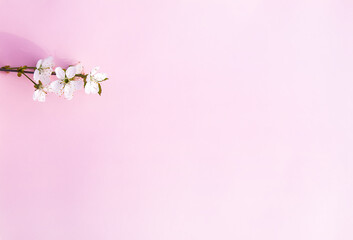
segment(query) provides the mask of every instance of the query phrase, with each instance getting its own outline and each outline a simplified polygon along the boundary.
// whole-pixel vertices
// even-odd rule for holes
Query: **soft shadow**
[[[14,67],[16,67],[25,65],[35,67],[38,60],[50,56],[54,56],[54,62],[56,66],[66,66],[77,63],[71,59],[57,57],[56,54],[51,54],[46,51],[35,43],[25,38],[10,33],[0,32],[0,67],[7,65]],[[3,89],[8,89],[0,95],[0,102],[7,98],[9,101],[17,99],[16,101],[31,101],[34,88],[32,83],[28,81],[25,77],[17,77],[16,73],[10,73],[0,72],[0,84]],[[4,106],[0,107],[4,110]]]
[[[8,65],[15,66],[26,65],[31,66],[35,66],[37,60],[41,58],[46,56],[46,52],[40,47],[27,39],[20,37],[10,33],[0,32],[0,66]]]
[[[5,65],[16,66],[21,66],[25,65],[30,66],[35,66],[38,60],[50,56],[54,56],[54,61],[57,66],[61,65],[65,67],[72,64],[77,63],[73,59],[61,58],[53,54],[47,52],[42,48],[33,42],[25,38],[12,34],[4,32],[0,32],[0,67]]]

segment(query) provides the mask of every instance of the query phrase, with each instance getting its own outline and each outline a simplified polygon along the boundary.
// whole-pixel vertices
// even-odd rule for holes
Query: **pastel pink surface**
[[[33,87],[27,79],[0,73],[0,240],[124,239],[128,240],[233,239],[322,239],[352,239],[353,101],[353,1],[310,1],[212,0],[88,1],[0,0],[0,65],[35,65],[37,59],[53,55],[58,65],[66,66],[81,61],[88,70],[97,65],[109,75],[110,80],[104,83],[102,97],[87,95],[82,91],[70,101],[50,95],[44,104],[32,101]]]

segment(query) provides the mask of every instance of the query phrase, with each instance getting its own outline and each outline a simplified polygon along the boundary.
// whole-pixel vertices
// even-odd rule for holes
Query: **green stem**
[[[37,84],[31,79],[31,78],[27,76],[27,73],[26,75],[23,71],[22,74],[26,77],[35,85]]]
[[[18,70],[5,68],[0,68],[0,71],[9,72],[20,72]],[[24,73],[29,73],[33,74],[35,72],[29,71],[27,71],[23,70]]]
[[[86,79],[87,75],[86,73],[86,75],[82,74],[77,74],[74,76],[80,77],[84,79]]]

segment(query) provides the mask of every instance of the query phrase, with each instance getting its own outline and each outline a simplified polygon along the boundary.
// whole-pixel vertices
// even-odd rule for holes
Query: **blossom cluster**
[[[49,57],[47,58],[38,60],[36,67],[32,67],[30,68],[26,66],[17,68],[11,68],[8,66],[2,68],[2,71],[16,71],[11,69],[16,69],[18,76],[24,75],[34,83],[35,90],[33,96],[33,100],[41,102],[45,102],[46,96],[49,93],[54,93],[60,96],[64,96],[65,99],[70,100],[74,97],[74,92],[83,88],[87,94],[97,94],[101,95],[102,89],[100,83],[108,79],[106,74],[99,72],[99,67],[94,68],[87,74],[84,73],[82,64],[80,63],[70,66],[66,69],[59,67],[54,68],[54,64],[53,57]],[[27,73],[33,73],[33,80],[25,74]],[[51,75],[56,75],[57,80],[51,81]],[[34,72],[23,71],[25,69],[34,69]]]

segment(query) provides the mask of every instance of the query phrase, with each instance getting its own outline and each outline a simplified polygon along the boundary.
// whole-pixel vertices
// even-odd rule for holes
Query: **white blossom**
[[[50,77],[53,71],[54,64],[53,59],[53,57],[49,57],[47,58],[43,60],[43,59],[38,60],[37,65],[36,63],[36,68],[34,72],[34,76],[33,77],[35,82],[37,83],[40,81],[44,84],[48,84],[50,81]]]
[[[45,102],[46,96],[49,91],[49,82],[45,83],[42,83],[40,80],[38,83],[37,81],[35,87],[36,89],[33,95],[33,99],[34,101]]]
[[[83,66],[80,62],[74,66],[76,69],[76,74],[82,74],[83,72]]]
[[[49,91],[50,76],[51,76],[53,66],[54,66],[53,60],[52,56],[47,58],[38,60],[35,71],[34,72],[34,82],[36,83],[35,87],[36,89],[34,93],[33,94],[33,99],[34,101],[45,102],[46,96]]]
[[[33,99],[34,101],[45,102],[46,96],[48,92],[48,88],[43,88],[45,87],[38,89],[36,89],[33,95]]]
[[[65,99],[71,100],[73,97],[73,93],[77,90],[81,89],[83,85],[83,84],[82,80],[75,80],[75,75],[80,73],[77,72],[83,71],[82,70],[82,66],[83,65],[79,64],[75,66],[70,66],[65,72],[61,67],[57,67],[55,70],[56,75],[59,80],[53,81],[50,85],[50,91],[55,93],[59,95],[64,95]]]
[[[81,63],[80,62],[75,65],[71,65],[66,69],[57,66],[54,73],[54,64],[53,57],[50,56],[44,59],[39,59],[35,67],[22,66],[16,67],[5,66],[0,68],[0,71],[11,72],[16,72],[19,77],[22,75],[26,76],[34,85],[35,90],[33,94],[33,101],[46,102],[46,95],[51,92],[55,93],[60,96],[64,95],[66,99],[70,100],[73,98],[74,92],[83,88],[84,85],[86,94],[97,94],[101,95],[102,91],[100,83],[108,79],[105,73],[98,72],[99,67],[94,67],[89,74],[85,74]],[[57,78],[55,81],[51,82],[51,77],[53,73]],[[33,78],[27,75],[27,73],[33,74]],[[28,71],[25,69],[30,69],[35,71]]]
[[[99,92],[100,82],[101,82],[107,79],[107,75],[104,73],[102,73],[98,72],[99,68],[100,67],[94,67],[91,72],[87,75],[86,80],[85,90],[86,94],[96,94]]]

